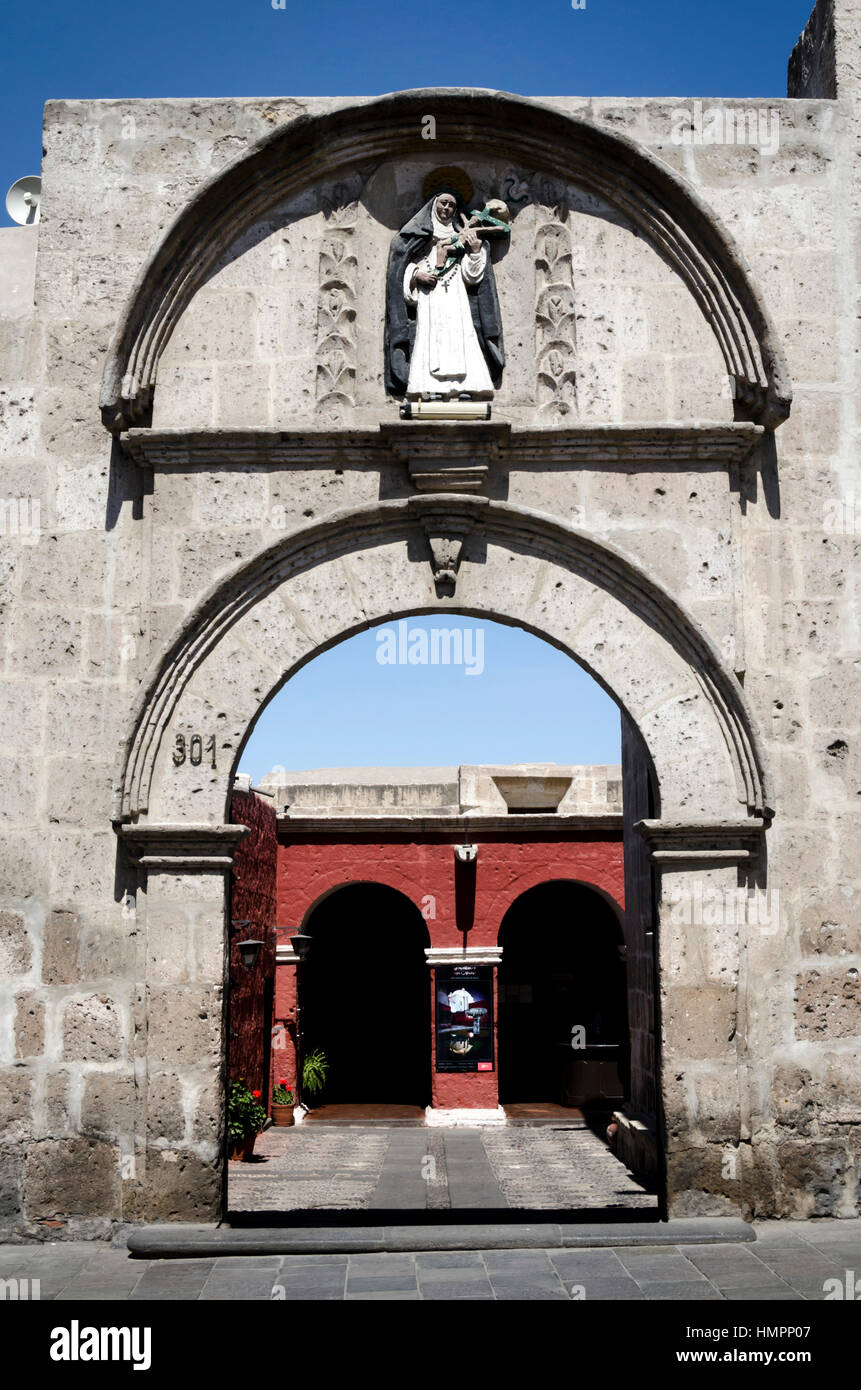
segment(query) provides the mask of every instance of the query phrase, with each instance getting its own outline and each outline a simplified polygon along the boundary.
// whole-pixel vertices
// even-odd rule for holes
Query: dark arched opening
[[[424,950],[430,943],[425,921],[417,907],[395,889],[372,882],[345,886],[330,894],[312,910],[303,929],[313,940],[300,974],[301,1048],[304,1056],[321,1048],[329,1064],[326,1085],[320,1100],[328,1104],[380,1103],[419,1106],[429,1104],[431,1081],[431,1036],[429,972]]]
[[[577,882],[555,881],[536,886],[520,896],[504,916],[499,935],[502,957],[499,975],[499,1081],[501,1103],[547,1102],[582,1107],[613,1108],[629,1091],[629,1044],[623,935],[616,914],[599,892]]]

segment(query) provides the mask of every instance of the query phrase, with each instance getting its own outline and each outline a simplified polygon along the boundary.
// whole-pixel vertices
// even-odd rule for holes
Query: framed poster
[[[493,1037],[493,965],[442,965],[436,968],[436,1072],[468,1072],[493,1070],[494,1060]]]

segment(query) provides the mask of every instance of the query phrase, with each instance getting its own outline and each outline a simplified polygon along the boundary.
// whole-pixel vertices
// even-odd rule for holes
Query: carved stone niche
[[[411,481],[419,492],[450,493],[479,493],[484,488],[491,468],[508,449],[510,438],[510,425],[506,423],[476,423],[472,424],[435,422],[431,424],[380,425],[381,435],[394,456],[407,464]]]

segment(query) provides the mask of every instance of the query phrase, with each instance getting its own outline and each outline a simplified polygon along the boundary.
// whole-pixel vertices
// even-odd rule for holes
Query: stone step
[[[170,1224],[148,1226],[132,1232],[127,1241],[131,1255],[141,1258],[187,1258],[203,1256],[241,1256],[381,1252],[417,1252],[446,1250],[555,1249],[729,1244],[756,1241],[754,1227],[738,1218],[688,1218],[664,1222],[607,1222],[561,1224],[557,1222],[512,1222],[322,1227],[243,1227]]]

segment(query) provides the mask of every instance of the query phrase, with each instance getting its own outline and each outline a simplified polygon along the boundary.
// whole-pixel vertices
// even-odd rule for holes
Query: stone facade
[[[860,739],[857,456],[861,2],[822,0],[790,66],[790,98],[696,108],[694,101],[525,99],[492,92],[418,91],[380,98],[48,103],[42,224],[1,233],[0,304],[3,637],[0,904],[0,1210],[13,1229],[98,1232],[119,1221],[217,1218],[223,1194],[225,884],[241,829],[226,822],[238,756],[262,704],[298,666],[352,631],[413,612],[484,615],[523,625],[578,658],[624,707],[628,907],[642,936],[636,982],[642,1097],[651,1096],[670,1213],[853,1214],[859,1209],[859,898],[856,872]],[[510,199],[512,243],[496,267],[509,359],[490,425],[406,423],[383,391],[381,330],[386,246],[434,166],[464,167],[478,191]],[[180,924],[189,943],[180,973],[158,942]],[[767,151],[746,138],[777,118],[780,143]]]

